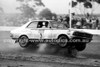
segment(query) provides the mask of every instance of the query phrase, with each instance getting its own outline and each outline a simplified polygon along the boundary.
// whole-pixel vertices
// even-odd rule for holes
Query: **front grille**
[[[80,37],[91,38],[92,40],[93,35],[88,33],[76,31],[72,34],[75,36]]]

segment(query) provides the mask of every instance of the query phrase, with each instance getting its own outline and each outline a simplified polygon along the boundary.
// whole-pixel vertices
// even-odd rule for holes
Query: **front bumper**
[[[15,40],[15,44],[16,43],[18,42],[18,38],[15,38],[14,35],[10,34],[12,35],[10,35],[11,39]]]
[[[72,38],[71,38],[70,42],[75,42],[80,43],[80,42],[84,43],[88,43],[92,41],[92,38],[80,37],[74,37]]]
[[[73,34],[72,40],[75,40],[76,38],[76,42],[78,40],[80,42],[86,42],[87,43],[92,41],[93,35],[89,33],[77,31],[76,30]]]

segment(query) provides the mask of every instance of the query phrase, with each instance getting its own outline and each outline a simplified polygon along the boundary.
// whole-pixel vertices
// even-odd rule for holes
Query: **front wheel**
[[[60,36],[58,39],[59,42],[58,43],[59,46],[62,47],[62,48],[67,46],[68,42],[68,38],[65,36]]]
[[[75,48],[79,51],[83,51],[86,47],[86,43],[77,43],[76,45],[75,43]]]
[[[28,37],[23,35],[24,36],[20,36],[18,40],[19,44],[22,48],[27,48],[29,45],[29,41]]]

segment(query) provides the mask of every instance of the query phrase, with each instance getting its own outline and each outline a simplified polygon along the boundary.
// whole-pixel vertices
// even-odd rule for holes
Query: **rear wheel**
[[[20,36],[18,40],[19,44],[22,48],[27,48],[29,45],[29,40],[27,36],[23,35],[24,36]]]

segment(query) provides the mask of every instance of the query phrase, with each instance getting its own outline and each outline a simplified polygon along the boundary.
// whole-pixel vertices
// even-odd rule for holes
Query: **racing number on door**
[[[41,40],[43,37],[44,29],[39,29],[40,37]]]
[[[43,22],[38,22],[38,23],[37,27],[40,35],[40,39],[43,39],[45,35],[44,36],[44,32],[48,27],[48,22],[46,21],[41,21]]]

